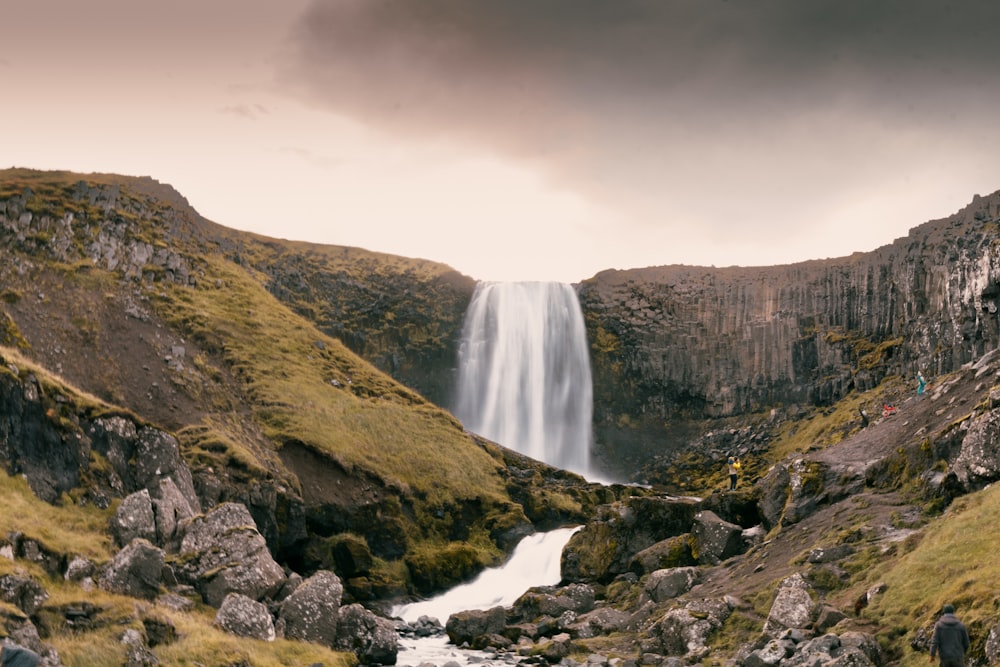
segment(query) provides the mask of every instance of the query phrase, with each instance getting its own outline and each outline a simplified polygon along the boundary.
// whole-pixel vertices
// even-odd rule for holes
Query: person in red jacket
[[[966,653],[970,644],[968,633],[966,627],[956,616],[954,606],[946,603],[942,608],[942,614],[935,625],[930,650],[930,658],[933,663],[936,655],[940,657],[940,667],[964,667]]]

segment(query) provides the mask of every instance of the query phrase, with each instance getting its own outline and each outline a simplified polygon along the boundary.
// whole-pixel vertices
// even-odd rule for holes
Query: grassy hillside
[[[9,222],[0,239],[7,260],[0,269],[0,341],[96,396],[176,433],[195,476],[221,478],[224,498],[248,499],[261,484],[278,492],[278,505],[271,510],[273,541],[298,558],[296,565],[332,567],[330,548],[338,539],[361,539],[376,557],[372,579],[386,591],[447,586],[504,557],[504,532],[529,523],[523,504],[549,505],[548,520],[580,515],[588,496],[565,495],[545,481],[554,471],[538,465],[538,475],[517,481],[519,501],[512,500],[504,452],[473,439],[451,415],[365,361],[316,323],[351,320],[329,311],[329,302],[312,293],[290,293],[288,275],[303,269],[353,284],[391,280],[429,281],[427,290],[459,289],[441,302],[455,303],[464,285],[447,266],[353,249],[316,246],[237,233],[203,219],[173,190],[149,179],[20,170],[0,171],[0,200]],[[405,298],[374,313],[384,331],[419,318],[405,311]],[[287,504],[305,503],[307,536],[286,522]],[[428,336],[408,335],[440,353],[428,324]]]

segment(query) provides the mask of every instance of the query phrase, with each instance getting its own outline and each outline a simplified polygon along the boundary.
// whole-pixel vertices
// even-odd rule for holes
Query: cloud
[[[706,233],[731,239],[751,236],[747,230],[732,231],[733,217],[769,209],[772,221],[790,235],[801,234],[801,216],[777,214],[783,198],[797,190],[818,208],[834,208],[840,198],[866,190],[888,170],[914,168],[932,178],[927,167],[913,164],[945,138],[953,145],[972,146],[976,129],[990,126],[1000,89],[992,27],[1000,23],[1000,5],[991,2],[837,1],[800,2],[792,0],[745,3],[710,0],[514,0],[479,2],[460,0],[316,0],[299,21],[280,73],[282,84],[310,103],[409,139],[459,142],[528,163],[557,187],[583,193],[605,206],[630,213],[638,226],[709,227]]]

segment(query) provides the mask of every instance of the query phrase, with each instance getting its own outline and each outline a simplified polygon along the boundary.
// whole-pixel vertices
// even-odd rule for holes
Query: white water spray
[[[563,283],[521,282],[517,283],[479,283],[466,314],[460,349],[455,414],[469,430],[498,443],[551,465],[587,476],[590,472],[590,454],[592,439],[592,382],[584,321],[576,293],[571,286]]]

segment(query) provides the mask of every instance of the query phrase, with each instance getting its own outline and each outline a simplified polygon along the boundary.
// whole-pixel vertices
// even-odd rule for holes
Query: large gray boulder
[[[972,420],[962,441],[960,450],[950,468],[966,489],[973,490],[979,489],[992,482],[1000,479],[1000,410],[991,410]]]
[[[148,600],[152,600],[159,594],[163,579],[165,556],[163,550],[140,538],[136,538],[128,545],[117,553],[98,579],[99,587],[110,592]]]
[[[286,598],[280,604],[278,615],[279,619],[284,625],[284,633],[287,638],[302,640],[333,647],[337,637],[338,615],[343,594],[343,584],[337,575],[329,571],[321,570],[306,579]]]
[[[518,598],[512,606],[510,616],[515,619],[529,621],[542,616],[558,617],[568,610],[578,614],[589,612],[595,607],[595,592],[591,586],[584,584],[571,584],[560,588],[548,586],[531,589]]]
[[[467,644],[476,646],[478,639],[490,635],[503,633],[506,622],[505,607],[497,606],[486,610],[472,610],[462,611],[451,615],[446,622],[445,629],[451,643],[458,645]]]
[[[811,596],[811,587],[801,575],[796,573],[782,581],[765,623],[764,634],[771,637],[776,637],[785,630],[806,628],[811,625],[815,618],[818,610],[818,606]]]
[[[742,553],[745,545],[742,535],[743,528],[738,525],[725,521],[712,511],[704,510],[696,514],[692,531],[694,543],[694,549],[700,564],[715,565],[728,558]]]
[[[239,593],[230,593],[225,597],[216,614],[214,624],[221,629],[233,635],[252,638],[267,641],[273,641],[276,636],[272,617],[266,605]]]
[[[351,604],[339,608],[336,640],[333,648],[354,652],[362,664],[374,664],[389,665],[396,664],[398,651],[398,636],[394,624],[387,619],[379,617],[359,604]]]
[[[193,510],[200,511],[200,503],[194,488],[191,473],[181,455],[178,442],[171,434],[151,427],[137,427],[133,421],[120,416],[114,416],[95,420],[90,424],[87,434],[90,438],[93,448],[107,458],[113,472],[109,475],[111,486],[124,495],[145,489],[149,491],[152,498],[159,498],[161,479],[172,479]]]
[[[580,615],[567,628],[574,637],[583,638],[591,638],[623,631],[627,628],[632,618],[631,614],[608,606],[604,606]]]
[[[732,612],[732,608],[727,601],[716,599],[703,599],[690,602],[681,608],[671,609],[652,625],[645,637],[641,641],[642,652],[681,657],[690,662],[699,660],[709,652],[707,644],[712,633],[719,629]]]
[[[643,593],[645,598],[659,604],[676,597],[688,591],[699,581],[700,573],[699,569],[695,567],[681,567],[658,570],[648,576],[643,584]]]
[[[781,521],[788,498],[791,481],[791,476],[788,466],[780,463],[773,466],[757,484],[760,494],[759,506],[765,525],[769,529],[777,526]]]
[[[133,539],[140,538],[152,542],[156,542],[156,523],[151,496],[147,488],[130,494],[123,499],[111,521],[111,533],[116,545],[121,546],[129,544]]]
[[[195,517],[186,526],[179,550],[180,554],[178,576],[199,591],[206,603],[214,607],[220,606],[228,594],[234,592],[241,593],[255,600],[273,596],[282,586],[286,577],[281,567],[272,557],[246,506],[234,503],[223,503],[206,514]]]
[[[693,565],[697,564],[692,548],[693,537],[689,534],[682,534],[661,541],[637,553],[629,563],[630,571],[640,576],[648,574],[658,570]]]

